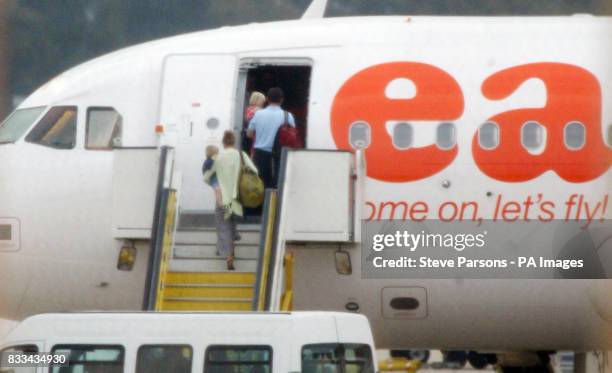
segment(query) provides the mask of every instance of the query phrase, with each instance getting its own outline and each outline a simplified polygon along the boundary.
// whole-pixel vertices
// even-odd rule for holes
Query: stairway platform
[[[171,257],[163,283],[160,310],[165,311],[250,311],[253,306],[260,240],[260,226],[256,224],[238,224],[237,229],[241,236],[240,240],[235,242],[235,271],[228,271],[225,257],[217,255],[217,237],[213,214],[204,212],[184,212],[180,214],[178,229],[175,234]]]

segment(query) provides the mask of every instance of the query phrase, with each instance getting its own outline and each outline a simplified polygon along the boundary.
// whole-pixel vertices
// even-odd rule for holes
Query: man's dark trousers
[[[265,188],[276,188],[273,165],[273,161],[274,162],[272,153],[267,151],[256,148],[253,161],[258,169],[259,174],[264,184]]]

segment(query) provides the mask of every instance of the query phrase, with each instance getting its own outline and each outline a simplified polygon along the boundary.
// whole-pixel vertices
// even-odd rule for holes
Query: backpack
[[[284,112],[285,119],[283,124],[281,125],[276,134],[272,152],[274,157],[280,157],[283,147],[287,147],[293,149],[299,149],[304,147],[303,143],[298,130],[294,127],[289,124],[289,115],[287,111]]]
[[[244,207],[251,208],[259,207],[264,202],[264,184],[260,177],[252,170],[245,165],[243,157],[243,152],[239,150],[240,154],[240,168],[238,184],[238,199]]]

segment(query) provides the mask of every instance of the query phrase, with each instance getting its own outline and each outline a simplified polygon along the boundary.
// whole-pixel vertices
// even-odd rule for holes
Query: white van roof
[[[147,341],[170,341],[206,339],[210,336],[218,336],[256,338],[260,335],[283,335],[289,333],[313,342],[322,341],[330,342],[337,341],[349,341],[365,343],[372,343],[371,331],[367,319],[364,315],[335,312],[302,312],[280,313],[263,312],[185,313],[153,312],[80,312],[78,313],[57,313],[43,314],[30,317],[21,322],[0,344],[4,346],[18,341],[39,340],[56,341],[69,339],[75,342],[81,339],[97,339],[104,341],[126,338]]]

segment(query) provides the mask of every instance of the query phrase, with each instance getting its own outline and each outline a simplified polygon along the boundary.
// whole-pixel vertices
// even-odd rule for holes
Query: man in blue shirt
[[[287,123],[295,128],[295,121],[292,114],[284,111],[281,107],[284,97],[283,91],[280,88],[276,87],[270,89],[267,93],[268,106],[264,109],[258,110],[249,123],[247,134],[248,137],[255,138],[254,146],[255,150],[253,160],[260,173],[266,188],[276,188],[280,164],[280,158],[274,157],[272,152],[276,136],[280,127]]]

